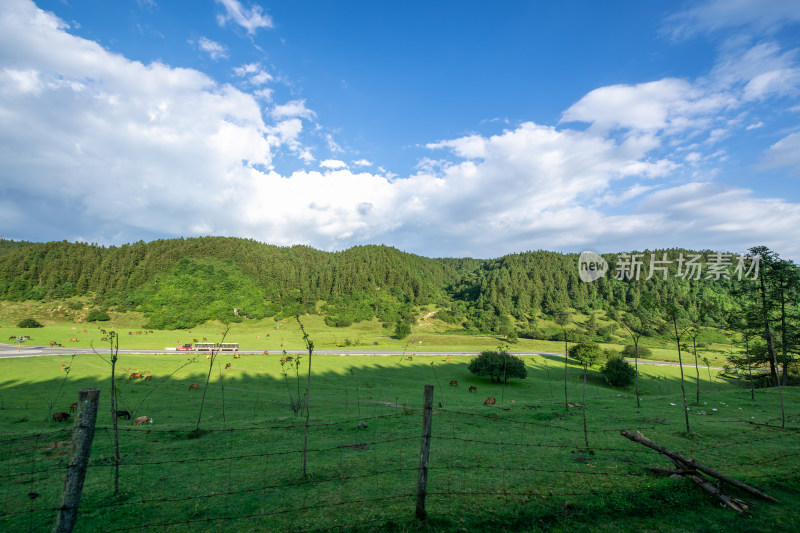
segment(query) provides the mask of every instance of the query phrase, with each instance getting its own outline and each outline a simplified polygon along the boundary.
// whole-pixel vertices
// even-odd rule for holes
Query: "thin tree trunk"
[[[678,331],[677,322],[677,317],[673,316],[673,320],[678,350],[679,363],[681,379],[681,388],[682,392],[685,421],[687,433],[690,433],[690,429],[688,413],[688,407],[686,397],[684,381],[684,375],[682,363],[680,340],[680,335]]]
[[[777,385],[779,391],[779,395],[781,415],[781,428],[785,428],[785,415],[783,402],[781,381],[777,375],[777,369],[778,365],[775,350],[773,338],[769,327],[769,323],[767,314],[766,297],[766,292],[764,279],[762,274],[760,277],[760,284],[762,300],[762,310],[765,327],[765,333],[767,337],[768,344],[772,357],[770,361],[772,376],[773,374],[773,385]]]
[[[564,330],[565,352],[564,378],[565,402],[565,410],[568,410],[569,406],[568,405],[568,401],[567,378],[567,366],[568,352],[567,335],[566,330]]]
[[[635,353],[635,387],[636,403],[638,409],[640,406],[640,398],[638,390],[638,336],[634,338],[632,337],[634,341]]]
[[[585,445],[587,450],[589,449],[588,436],[586,414],[586,388],[587,370],[587,366],[588,365],[584,364],[583,389],[582,409],[583,419],[583,427],[584,431]]]
[[[119,486],[119,467],[120,461],[118,428],[117,405],[117,398],[115,380],[115,366],[117,361],[118,349],[118,343],[115,350],[114,342],[116,335],[113,331],[110,335],[111,341],[111,364],[112,368],[111,377],[111,404],[112,428],[114,443],[114,463],[115,467],[114,476],[114,494],[117,495]]]
[[[697,387],[696,392],[696,401],[699,405],[700,399],[700,387],[699,366],[696,348],[696,336],[692,336],[693,344],[693,351],[695,360],[696,372]]]

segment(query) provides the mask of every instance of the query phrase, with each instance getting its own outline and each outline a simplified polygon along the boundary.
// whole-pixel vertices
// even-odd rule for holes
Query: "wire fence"
[[[310,423],[308,449],[301,446],[304,425],[291,418],[278,422],[271,418],[236,426],[218,422],[198,432],[189,427],[120,426],[120,492],[114,495],[111,481],[115,465],[110,426],[97,426],[77,520],[85,531],[187,531],[198,525],[224,530],[314,531],[380,528],[393,524],[413,524],[422,433],[421,408],[389,402],[381,407],[389,412],[364,409],[364,416],[330,417]],[[663,464],[656,453],[618,436],[621,429],[634,429],[736,477],[755,481],[789,479],[800,475],[800,431],[753,425],[747,419],[731,416],[695,420],[701,428],[691,439],[676,432],[682,422],[659,417],[611,414],[598,405],[590,410],[586,449],[580,406],[568,409],[543,402],[473,407],[434,407],[426,491],[428,519],[450,521],[477,520],[484,524],[514,516],[528,520],[554,512],[567,512],[586,498],[605,502],[609,513],[622,508],[608,502],[636,501],[637,495],[660,489],[659,481],[642,466]],[[34,434],[0,434],[0,502],[0,531],[48,531],[60,506],[59,496],[70,457],[72,428],[64,427]],[[304,452],[308,454],[309,474],[303,478],[300,466]]]

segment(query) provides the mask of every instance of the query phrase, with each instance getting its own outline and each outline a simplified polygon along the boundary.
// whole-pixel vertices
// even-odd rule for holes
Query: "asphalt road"
[[[62,355],[95,354],[108,355],[107,349],[97,350],[91,348],[61,347],[52,348],[43,346],[10,344],[0,343],[0,358],[28,357]],[[351,351],[329,350],[315,350],[313,354],[322,355],[359,356],[428,356],[469,356],[478,355],[480,351]],[[201,355],[209,352],[193,352],[170,350],[150,350],[138,349],[136,350],[119,350],[119,354],[161,354],[172,356],[197,354]],[[529,356],[534,355],[558,357],[563,358],[564,353],[540,352],[510,351],[509,353],[519,356]],[[640,359],[637,364],[644,365],[669,366],[680,366],[675,362],[644,360]],[[256,351],[240,350],[239,354],[258,355],[263,355],[263,351]],[[301,351],[286,350],[288,355],[301,355],[307,352]],[[269,355],[277,355],[284,352],[272,351]],[[721,370],[721,367],[711,367],[712,369]],[[227,355],[232,352],[220,352]],[[634,361],[628,358],[629,363]]]

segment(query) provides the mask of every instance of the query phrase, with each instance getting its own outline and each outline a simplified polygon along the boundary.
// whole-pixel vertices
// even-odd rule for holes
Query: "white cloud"
[[[426,255],[496,256],[525,249],[577,250],[587,245],[602,250],[671,246],[738,250],[762,242],[789,257],[800,255],[791,237],[800,223],[800,205],[782,200],[758,197],[753,191],[713,184],[709,161],[724,157],[723,134],[746,131],[745,87],[764,73],[793,67],[793,57],[774,47],[759,49],[738,66],[732,61],[702,80],[668,79],[633,85],[614,85],[593,90],[565,111],[559,127],[526,122],[494,135],[470,135],[427,143],[428,155],[410,177],[400,177],[375,164],[377,172],[357,171],[374,165],[367,159],[322,159],[317,170],[275,171],[276,159],[287,154],[300,159],[299,167],[314,161],[314,149],[302,141],[315,133],[331,151],[331,136],[305,122],[317,117],[300,98],[264,110],[264,100],[271,102],[272,92],[253,81],[266,70],[256,62],[233,70],[253,94],[219,83],[199,71],[133,61],[64,31],[66,24],[24,0],[8,0],[0,13],[0,49],[16,51],[4,56],[0,84],[0,223],[6,232],[32,230],[49,238],[118,243],[141,238],[204,234],[234,235],[282,244],[304,243],[323,249],[335,249],[362,242],[385,242]],[[769,148],[762,165],[800,168],[800,133],[789,134]],[[771,82],[751,90],[761,98],[787,93]],[[592,124],[584,132],[565,125],[574,121]],[[23,210],[6,199],[32,198]],[[764,69],[753,68],[759,56]]]
[[[783,138],[774,144],[769,148],[764,156],[762,163],[762,168],[789,167],[800,173],[800,133],[793,133]]]
[[[231,20],[240,26],[247,30],[248,34],[253,34],[260,28],[273,28],[274,24],[270,16],[263,13],[261,6],[257,5],[253,5],[250,9],[245,9],[238,0],[216,0],[217,3],[222,5],[225,9],[225,14],[218,15],[217,19],[221,27],[224,26]]]
[[[800,21],[800,3],[790,0],[707,0],[695,4],[691,7],[667,18],[666,31],[676,38],[688,37],[700,32],[711,32],[726,28],[740,28],[745,27],[759,32],[772,31],[782,26]]]
[[[341,160],[327,159],[319,163],[320,167],[331,169],[347,168],[347,164]]]
[[[315,112],[305,107],[305,100],[300,99],[298,100],[293,100],[281,105],[276,105],[271,112],[272,118],[279,119],[291,117],[300,117],[308,119],[312,119],[316,116]]]
[[[226,47],[218,43],[204,37],[201,37],[197,43],[199,48],[203,51],[209,54],[210,58],[215,60],[221,58],[228,58]]]
[[[259,86],[274,80],[273,76],[263,69],[259,63],[249,63],[233,69],[236,75],[247,79],[247,83],[254,86]]]

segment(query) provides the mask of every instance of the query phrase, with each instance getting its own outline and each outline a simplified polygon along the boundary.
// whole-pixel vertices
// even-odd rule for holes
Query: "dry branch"
[[[701,475],[695,471],[689,470],[687,465],[681,461],[671,458],[672,462],[680,469],[684,469],[685,475],[701,488],[721,501],[726,506],[738,512],[743,513],[747,511],[749,505],[748,502],[727,496],[720,489],[716,487]]]
[[[635,434],[623,429],[621,435],[633,441],[637,442],[657,451],[674,461],[677,461],[683,464],[676,465],[680,468],[685,468],[697,470],[725,482],[753,495],[773,502],[777,502],[777,500],[755,488],[723,474],[710,467],[704,465],[670,450],[648,439],[639,432]]]

